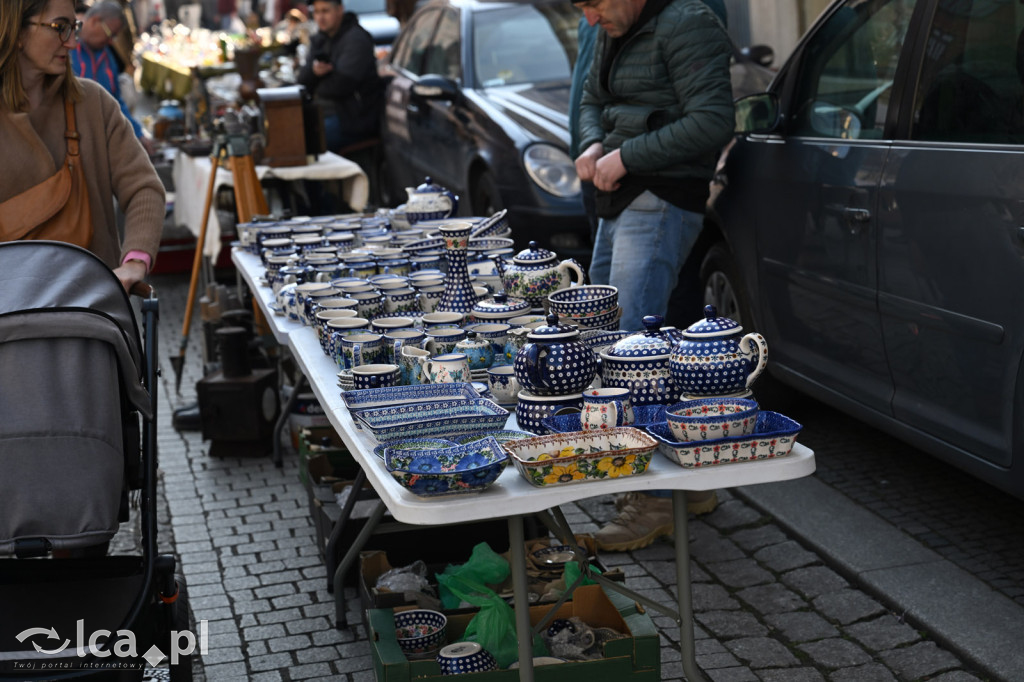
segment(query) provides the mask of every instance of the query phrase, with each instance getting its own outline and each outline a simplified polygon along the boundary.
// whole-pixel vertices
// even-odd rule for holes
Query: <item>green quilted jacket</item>
[[[711,10],[700,0],[673,0],[630,37],[616,56],[609,73],[607,90],[600,83],[600,69],[609,41],[607,34],[601,30],[583,96],[580,117],[582,152],[595,142],[603,142],[605,154],[621,147],[621,160],[630,174],[703,179],[712,177],[719,151],[731,138],[734,128],[734,116],[729,69],[732,49],[728,36]]]

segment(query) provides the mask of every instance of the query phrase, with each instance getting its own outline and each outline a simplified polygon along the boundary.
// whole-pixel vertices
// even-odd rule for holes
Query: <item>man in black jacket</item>
[[[310,59],[299,72],[298,81],[311,92],[324,117],[324,129],[327,148],[334,152],[352,144],[377,135],[382,112],[384,85],[378,74],[373,40],[369,33],[359,25],[355,14],[345,12],[342,0],[313,0],[312,13],[319,30],[311,39]]]

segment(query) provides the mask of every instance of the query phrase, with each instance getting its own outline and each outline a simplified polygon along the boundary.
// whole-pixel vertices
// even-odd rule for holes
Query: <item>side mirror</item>
[[[754,45],[744,47],[740,50],[741,54],[746,60],[757,64],[764,67],[770,67],[774,61],[774,49],[767,45]]]
[[[770,132],[776,128],[779,122],[780,114],[777,96],[773,93],[762,93],[741,98],[735,102],[735,115],[736,125],[735,132],[761,134]]]
[[[419,98],[427,100],[439,100],[454,101],[458,99],[460,95],[458,84],[453,80],[439,75],[429,74],[420,78],[411,88],[413,95]]]

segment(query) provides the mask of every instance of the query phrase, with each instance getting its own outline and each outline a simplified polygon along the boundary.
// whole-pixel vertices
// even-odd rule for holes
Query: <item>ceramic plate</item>
[[[400,438],[419,437],[441,437],[445,438],[477,431],[502,428],[508,419],[509,412],[492,401],[481,398],[466,400],[444,400],[410,403],[394,407],[378,408],[353,411],[352,415],[358,425],[380,443]]]

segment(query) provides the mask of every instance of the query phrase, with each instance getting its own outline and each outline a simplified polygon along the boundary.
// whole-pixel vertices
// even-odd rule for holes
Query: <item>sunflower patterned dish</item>
[[[685,468],[696,468],[728,463],[753,461],[786,456],[790,453],[801,428],[800,424],[789,418],[771,411],[759,411],[754,431],[751,435],[702,441],[678,442],[666,422],[649,426],[647,430],[658,442],[658,450],[669,459]]]
[[[438,449],[412,451],[386,447],[384,451],[385,466],[398,483],[417,496],[429,497],[482,491],[498,478],[508,463],[508,456],[495,439],[488,437],[468,444]]]
[[[521,475],[534,486],[541,487],[643,474],[646,470],[658,443],[651,436],[633,427],[620,427],[607,430],[556,434],[508,442],[503,445]]]

